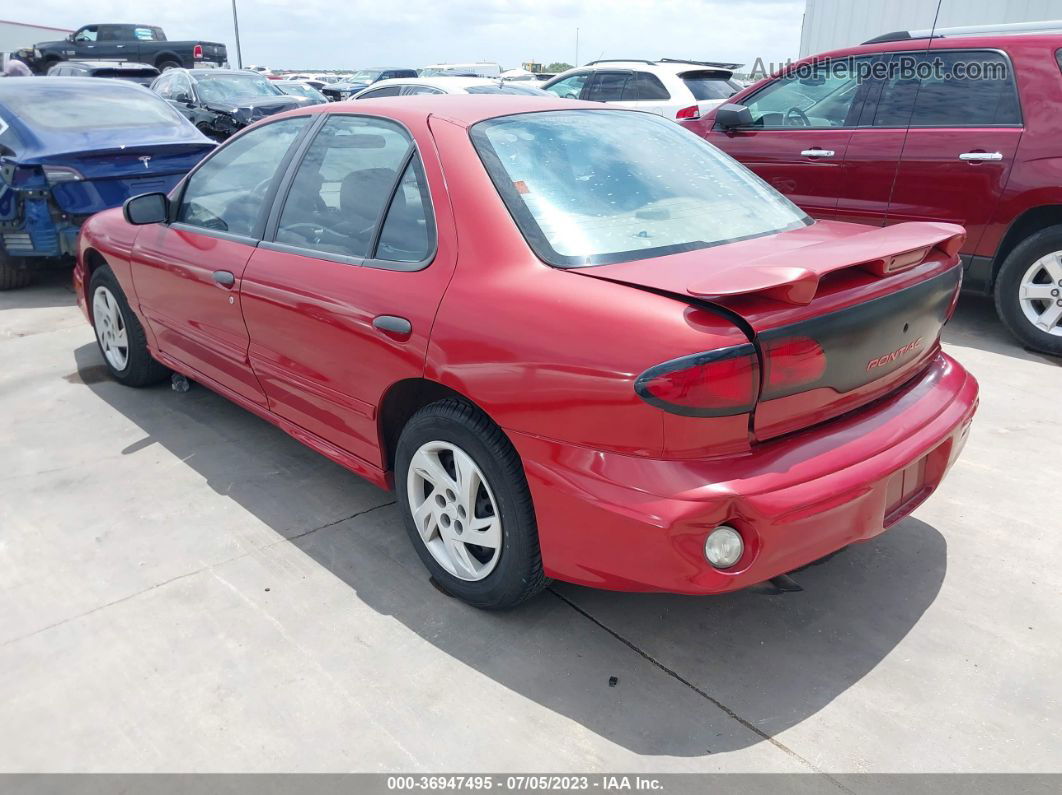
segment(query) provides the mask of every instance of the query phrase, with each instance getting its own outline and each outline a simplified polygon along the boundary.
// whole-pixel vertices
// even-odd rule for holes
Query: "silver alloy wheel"
[[[108,288],[102,285],[97,287],[93,296],[93,320],[97,337],[105,357],[116,370],[121,371],[125,369],[128,363],[129,353],[127,328],[118,303],[114,296]]]
[[[478,581],[487,577],[494,569],[501,555],[503,539],[500,512],[486,477],[470,456],[455,444],[442,441],[431,441],[421,446],[412,457],[407,474],[407,501],[420,537],[434,559],[450,574],[464,581]]]
[[[1021,279],[1019,287],[1019,298],[1022,311],[1030,323],[1042,331],[1057,336],[1062,336],[1062,276],[1062,251],[1050,253],[1040,258],[1029,267]]]

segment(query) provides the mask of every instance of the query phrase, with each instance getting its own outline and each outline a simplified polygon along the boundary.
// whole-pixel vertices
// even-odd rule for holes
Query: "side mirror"
[[[126,221],[133,225],[142,225],[158,223],[162,223],[168,220],[169,212],[169,202],[165,193],[155,192],[132,197],[123,203],[123,215]]]
[[[736,128],[749,127],[753,125],[753,120],[751,112],[746,106],[734,103],[722,104],[716,111],[715,116],[716,123],[723,129],[732,129]]]
[[[187,104],[192,104],[191,96],[187,93],[182,92],[175,95],[173,99],[176,102]]]

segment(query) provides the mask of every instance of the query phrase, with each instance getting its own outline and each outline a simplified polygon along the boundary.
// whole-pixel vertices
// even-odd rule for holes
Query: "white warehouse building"
[[[4,20],[0,20],[0,54],[12,53],[20,49],[30,47],[39,42],[61,40],[74,31],[73,30],[28,24]]]
[[[937,0],[807,0],[801,32],[800,57],[857,44],[882,34],[895,31],[930,29],[937,11]],[[1062,19],[1062,0],[942,0],[936,26],[943,27],[1029,22]]]

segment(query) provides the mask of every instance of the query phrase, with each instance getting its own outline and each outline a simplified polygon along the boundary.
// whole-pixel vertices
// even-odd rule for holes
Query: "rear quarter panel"
[[[547,266],[534,256],[490,180],[463,127],[435,118],[431,128],[441,151],[457,228],[459,261],[436,318],[427,357],[426,375],[469,397],[504,428],[599,449],[638,455],[690,455],[748,449],[748,416],[692,418],[668,414],[643,402],[634,392],[634,381],[645,369],[676,357],[746,342],[743,332],[719,315],[660,295]]]

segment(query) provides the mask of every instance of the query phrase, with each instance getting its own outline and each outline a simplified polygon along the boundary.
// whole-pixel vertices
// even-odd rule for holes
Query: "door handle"
[[[388,315],[381,315],[375,317],[372,322],[373,327],[387,336],[400,341],[408,340],[412,332],[412,327],[410,321],[403,317]]]
[[[959,155],[960,160],[971,162],[994,161],[999,161],[1003,160],[1003,155],[998,152],[967,152]]]
[[[829,158],[835,156],[835,151],[825,149],[814,148],[800,151],[801,156],[815,158]]]
[[[218,270],[220,271],[214,271],[212,275],[214,281],[219,285],[228,288],[233,286],[235,281],[234,274],[228,271]]]

